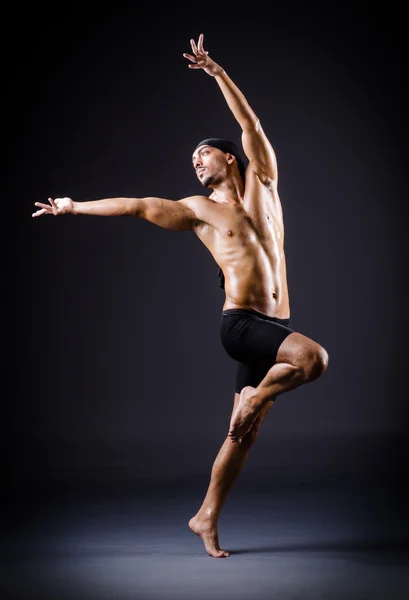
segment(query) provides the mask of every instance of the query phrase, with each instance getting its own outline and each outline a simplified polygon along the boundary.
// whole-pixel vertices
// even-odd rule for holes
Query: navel
[[[272,296],[274,299],[277,299],[277,294],[278,293],[274,292],[273,291]]]

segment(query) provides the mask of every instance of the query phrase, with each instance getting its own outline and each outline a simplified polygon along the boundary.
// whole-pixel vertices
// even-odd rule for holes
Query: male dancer
[[[192,54],[184,53],[191,69],[201,69],[215,80],[242,131],[242,145],[247,161],[233,142],[219,138],[204,139],[193,149],[192,162],[198,179],[204,187],[211,189],[211,194],[186,197],[176,201],[156,197],[130,198],[122,197],[76,202],[69,198],[49,198],[49,204],[35,203],[38,208],[33,217],[49,214],[54,216],[66,214],[110,216],[137,216],[163,228],[174,230],[192,230],[212,254],[220,269],[221,284],[225,291],[221,322],[221,341],[226,351],[237,363],[236,383],[233,409],[227,436],[213,464],[209,486],[201,507],[188,523],[191,530],[202,538],[207,552],[212,557],[227,557],[230,553],[220,548],[217,525],[221,510],[231,488],[242,468],[258,434],[261,423],[272,406],[277,396],[316,379],[324,373],[328,364],[328,354],[320,344],[290,328],[290,307],[286,273],[283,215],[278,190],[278,171],[275,153],[256,115],[241,92],[223,68],[211,58],[204,48],[202,33],[197,42],[190,40]]]

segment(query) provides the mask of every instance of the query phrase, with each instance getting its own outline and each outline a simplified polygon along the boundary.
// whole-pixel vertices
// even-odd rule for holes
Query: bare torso
[[[208,198],[202,197],[196,208],[196,213],[200,219],[195,228],[195,233],[209,250],[224,274],[226,296],[223,309],[242,308],[252,309],[267,315],[283,319],[290,317],[290,310],[284,247],[284,230],[282,210],[277,190],[274,184],[269,188],[263,184],[251,169],[247,169],[244,195],[241,201],[233,197],[226,202],[213,201],[213,194]]]

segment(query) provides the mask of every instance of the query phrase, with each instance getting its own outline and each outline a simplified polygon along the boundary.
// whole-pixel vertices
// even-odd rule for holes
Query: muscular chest
[[[199,236],[208,247],[222,249],[225,247],[242,246],[253,243],[267,241],[273,237],[280,237],[280,228],[274,215],[268,206],[258,207],[254,210],[251,206],[237,205],[231,206],[217,206],[208,223],[203,225],[198,233]]]

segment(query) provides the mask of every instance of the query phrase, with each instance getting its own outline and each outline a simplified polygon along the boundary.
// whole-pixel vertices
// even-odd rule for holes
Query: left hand
[[[185,53],[182,55],[193,63],[188,65],[190,69],[203,69],[208,75],[214,76],[222,72],[222,68],[213,60],[208,56],[208,51],[204,51],[203,42],[204,35],[200,34],[198,39],[197,46],[193,39],[190,40],[193,55]]]
[[[32,212],[32,217],[38,217],[44,215],[53,215],[55,216],[72,213],[74,204],[72,199],[68,197],[64,197],[62,198],[48,198],[49,204],[39,203],[41,202],[35,202],[34,205],[40,209],[33,213]]]

